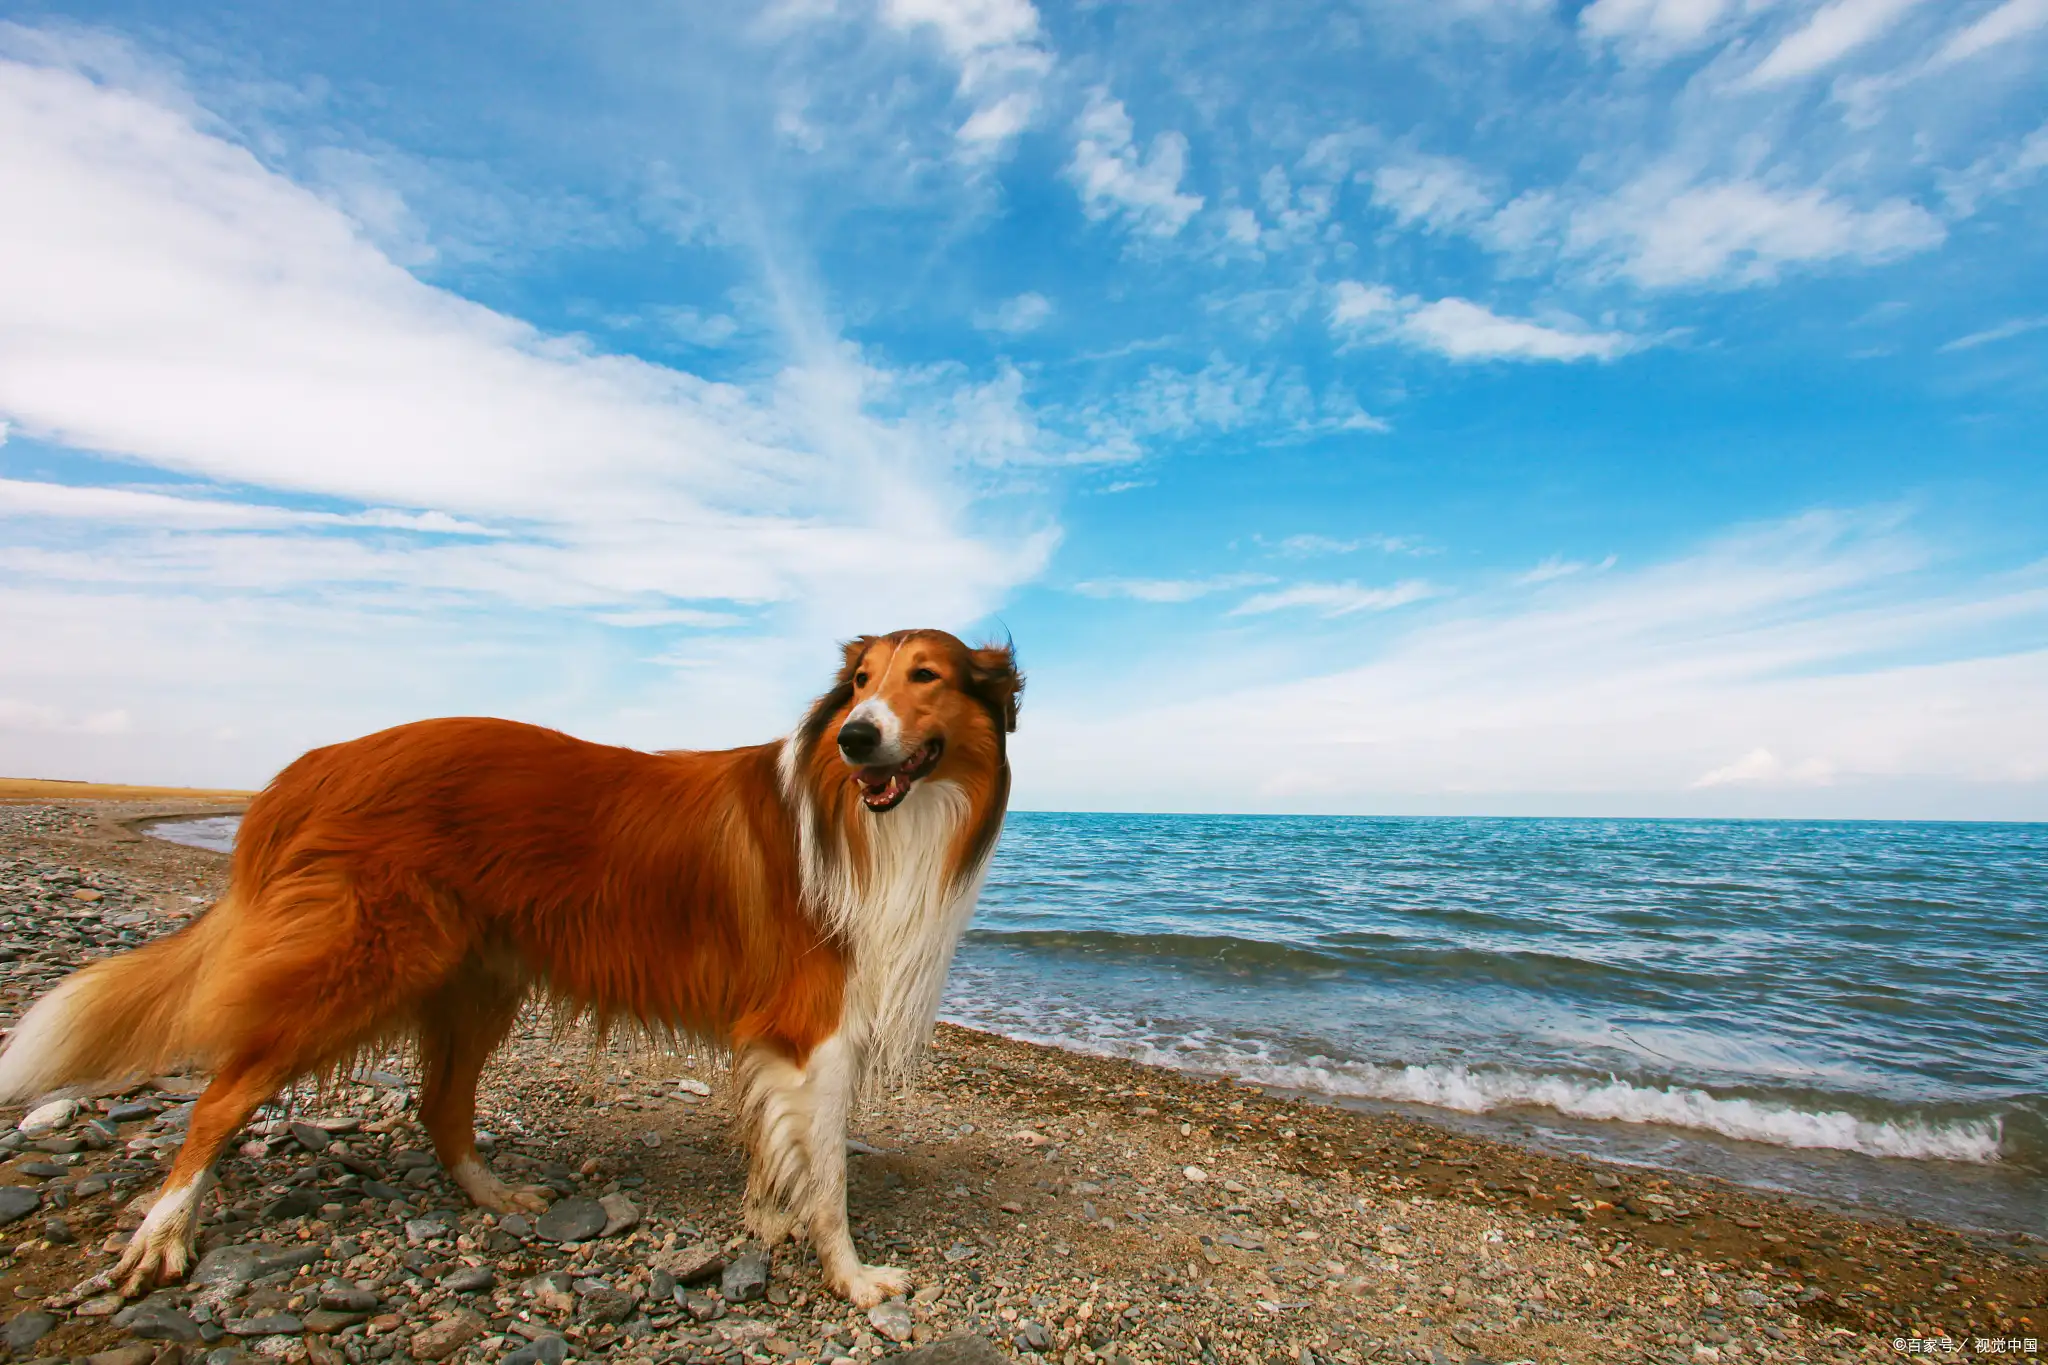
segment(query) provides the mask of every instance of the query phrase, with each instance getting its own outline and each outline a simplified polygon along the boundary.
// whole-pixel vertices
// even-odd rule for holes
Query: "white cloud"
[[[1513,578],[1512,582],[1517,586],[1534,586],[1581,573],[1590,569],[1597,572],[1612,568],[1617,561],[1613,555],[1596,564],[1565,559],[1560,556],[1553,556],[1545,559],[1532,568]]]
[[[1737,5],[1731,0],[1596,0],[1578,13],[1580,29],[1590,40],[1613,43],[1636,59],[1660,59],[1701,45]]]
[[[1953,352],[1973,349],[1980,346],[2010,339],[2048,326],[2048,315],[2010,320],[2002,324],[1954,339],[1938,348],[1943,352]]]
[[[2048,563],[1957,588],[1895,517],[1823,512],[1727,534],[1693,553],[1636,569],[1562,579],[1540,594],[1467,595],[1363,653],[1366,661],[1284,681],[1223,687],[1171,700],[1141,690],[1126,704],[1091,683],[1086,696],[1041,688],[1032,736],[1019,735],[1020,801],[1042,808],[1400,811],[1961,815],[2048,818],[2048,651],[2011,648],[2048,627]],[[1694,784],[1762,748],[1783,766],[1754,761],[1736,774],[1780,780]],[[1244,675],[1279,671],[1282,658],[1236,660]],[[1379,618],[1361,640],[1380,640],[1398,618]],[[1200,653],[1204,643],[1181,636],[1175,654]],[[1138,676],[1155,676],[1156,662],[1136,659]],[[1828,775],[1827,790],[1795,785]]]
[[[1467,164],[1448,158],[1422,157],[1384,164],[1361,176],[1371,185],[1373,202],[1393,214],[1399,226],[1418,224],[1440,231],[1471,223],[1491,212],[1496,199],[1477,174]]]
[[[1828,785],[1836,775],[1835,765],[1824,758],[1808,758],[1788,764],[1767,748],[1755,748],[1734,761],[1704,773],[1691,784],[1695,788],[1743,785]]]
[[[959,152],[968,162],[994,158],[1031,123],[1039,108],[1041,86],[1054,65],[1052,54],[1042,45],[1039,14],[1029,0],[884,0],[880,13],[885,23],[901,31],[932,31],[960,70],[957,93],[973,110],[955,132]]]
[[[1815,187],[1783,191],[1752,180],[1675,186],[1662,174],[1649,176],[1611,199],[1589,206],[1573,216],[1567,250],[1611,259],[1614,271],[1648,287],[1749,283],[1773,279],[1785,266],[1848,259],[1872,265],[1937,247],[1947,236],[1942,221],[1917,205],[1899,198],[1859,209]]]
[[[1930,67],[1937,69],[1967,60],[1993,48],[2048,27],[2048,0],[2008,0],[1949,37],[1930,59]]]
[[[1263,614],[1296,609],[1307,609],[1324,618],[1334,618],[1367,611],[1387,611],[1440,595],[1440,590],[1422,580],[1405,580],[1383,587],[1368,587],[1353,583],[1304,583],[1252,596],[1232,609],[1231,616]]]
[[[1028,291],[1006,300],[995,309],[978,312],[974,320],[977,328],[1013,335],[1022,335],[1037,330],[1055,313],[1054,305],[1044,295]]]
[[[1974,213],[1983,200],[2008,195],[2029,185],[2048,170],[2048,124],[2044,124],[2023,138],[1994,149],[1963,169],[1944,178],[1944,193],[1953,211],[1965,215]]]
[[[1920,0],[1834,0],[1814,13],[1806,23],[1783,39],[1748,75],[1748,84],[1769,85],[1809,76],[1830,66],[1850,52],[1880,37]]]
[[[102,454],[125,487],[71,487],[24,478],[0,480],[0,590],[11,643],[0,655],[0,697],[62,717],[9,743],[10,763],[252,782],[305,746],[413,715],[459,709],[521,714],[641,742],[758,738],[782,728],[830,669],[818,639],[916,622],[965,626],[1042,568],[1058,536],[1028,496],[993,502],[978,464],[1049,459],[1012,375],[890,370],[841,340],[799,294],[781,300],[785,358],[737,385],[601,351],[427,285],[400,267],[333,202],[266,167],[170,85],[114,85],[65,66],[0,60],[0,172],[11,206],[0,222],[0,415],[16,435]],[[135,727],[119,746],[99,748],[78,718],[120,713]],[[698,667],[688,712],[674,709],[674,678]],[[720,332],[719,315],[696,313],[693,326]]]
[[[1083,595],[1098,598],[1122,598],[1151,603],[1166,604],[1184,603],[1214,594],[1273,581],[1269,576],[1233,574],[1194,579],[1108,578],[1076,583],[1075,590]]]
[[[958,529],[966,498],[940,430],[919,414],[874,415],[895,381],[838,344],[815,348],[760,389],[746,390],[589,348],[422,284],[383,256],[334,208],[172,108],[64,69],[0,62],[0,175],[14,191],[14,207],[0,222],[0,411],[23,432],[219,482],[368,503],[358,523],[434,532],[514,520],[533,530],[517,553],[550,566],[518,581],[560,578],[591,600],[659,597],[813,604],[830,614],[974,615],[1040,561],[1048,542],[982,543]],[[899,554],[873,555],[867,529],[897,542],[906,517],[920,525],[916,554],[943,569],[935,581],[904,577]],[[275,518],[275,513],[155,505],[167,518]],[[500,566],[515,554],[501,545],[486,556]]]
[[[721,348],[732,341],[740,330],[738,322],[729,314],[707,312],[687,305],[653,309],[653,317],[685,344],[707,349]]]
[[[1155,137],[1148,152],[1141,154],[1134,140],[1134,125],[1122,102],[1097,89],[1076,124],[1077,142],[1068,170],[1079,191],[1084,210],[1091,219],[1102,220],[1120,216],[1140,232],[1159,237],[1175,236],[1204,204],[1202,196],[1183,193],[1179,187],[1186,168],[1188,141],[1178,131],[1164,131]]]
[[[1609,360],[1635,348],[1641,341],[1627,333],[1589,330],[1575,320],[1552,325],[1498,315],[1483,306],[1458,297],[1426,302],[1412,296],[1399,296],[1385,286],[1344,281],[1335,286],[1331,323],[1365,337],[1389,339],[1457,361],[1512,360],[1550,361]]]

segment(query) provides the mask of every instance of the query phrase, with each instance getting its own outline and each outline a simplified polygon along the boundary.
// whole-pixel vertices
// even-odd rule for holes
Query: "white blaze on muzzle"
[[[847,716],[847,723],[863,721],[875,726],[880,733],[880,744],[866,762],[875,765],[892,765],[901,763],[907,756],[902,741],[902,726],[900,720],[885,700],[872,698],[854,707]]]

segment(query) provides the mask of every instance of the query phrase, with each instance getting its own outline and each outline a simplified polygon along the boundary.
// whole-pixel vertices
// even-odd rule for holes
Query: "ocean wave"
[[[1719,1095],[1694,1087],[1645,1085],[1614,1077],[1588,1077],[1447,1064],[1389,1065],[1315,1058],[1296,1063],[1231,1055],[1228,1049],[1163,1049],[1144,1042],[1100,1036],[1085,1038],[1000,1027],[997,1031],[1029,1042],[1179,1069],[1232,1075],[1247,1083],[1332,1096],[1417,1104],[1477,1115],[1512,1108],[1541,1108],[1575,1119],[1671,1127],[1793,1149],[1832,1150],[1888,1158],[1994,1165],[2019,1154],[2009,1151],[2004,1116],[1943,1117],[1920,1114],[1869,1115],[1838,1108],[1808,1108],[1772,1099]]]

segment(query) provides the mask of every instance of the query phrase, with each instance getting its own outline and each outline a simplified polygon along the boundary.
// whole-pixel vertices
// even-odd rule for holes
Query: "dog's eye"
[[[856,674],[854,679],[856,686],[864,688],[868,684],[869,676],[864,670]]]
[[[940,675],[930,668],[916,668],[910,675],[912,681],[918,683],[925,683],[937,681]]]

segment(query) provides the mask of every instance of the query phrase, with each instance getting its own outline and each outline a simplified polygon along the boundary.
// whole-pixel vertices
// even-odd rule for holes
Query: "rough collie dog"
[[[975,903],[1005,812],[1010,780],[1005,748],[1023,684],[1009,647],[972,649],[946,633],[921,629],[849,642],[835,683],[783,741],[718,752],[639,753],[499,719],[443,719],[410,724],[304,755],[253,801],[240,828],[227,895],[182,931],[69,976],[33,1007],[0,1056],[0,1101],[193,1066],[212,1073],[166,1183],[106,1282],[133,1296],[190,1268],[200,1202],[220,1148],[259,1107],[300,1076],[334,1073],[366,1050],[410,1037],[424,1060],[421,1116],[445,1169],[480,1207],[543,1209],[542,1190],[507,1186],[478,1157],[473,1126],[478,1075],[531,993],[600,1022],[635,1024],[728,1048],[751,1162],[745,1216],[768,1245],[804,1229],[832,1290],[865,1307],[906,1288],[904,1272],[859,1261],[845,1209],[845,1124],[856,1097],[904,1077],[927,1040],[953,950]]]

